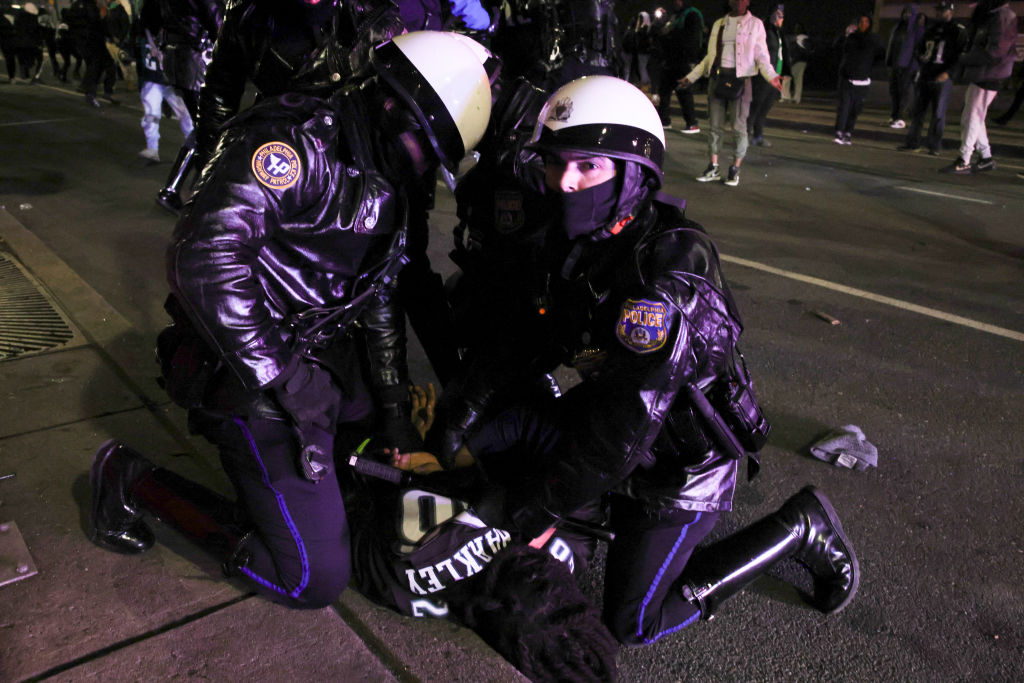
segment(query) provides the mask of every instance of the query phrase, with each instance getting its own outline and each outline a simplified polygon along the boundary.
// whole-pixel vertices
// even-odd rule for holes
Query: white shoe
[[[890,123],[890,127],[896,129],[902,129],[906,127],[905,121],[901,119],[897,119]]]
[[[709,163],[708,167],[705,170],[702,175],[699,176],[695,179],[699,182],[709,182],[721,179],[720,171],[718,165]]]
[[[160,159],[159,160],[158,150],[154,149],[146,148],[138,153],[138,156],[147,160],[154,163],[159,163]]]

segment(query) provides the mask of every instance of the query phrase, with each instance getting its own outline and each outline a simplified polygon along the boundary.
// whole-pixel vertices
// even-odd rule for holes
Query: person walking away
[[[958,160],[948,170],[957,174],[969,174],[975,171],[989,171],[995,168],[985,122],[987,110],[1013,69],[1017,36],[1017,17],[1006,0],[982,0],[974,7],[967,29],[967,46],[959,61],[957,82],[967,84],[961,118],[961,142]],[[972,167],[972,159],[976,153],[978,160]]]
[[[650,88],[651,80],[648,71],[648,63],[650,59],[651,45],[651,21],[649,13],[643,11],[638,13],[634,22],[625,33],[623,39],[625,70],[624,80],[632,82],[642,88]]]
[[[929,25],[918,47],[917,59],[920,64],[916,95],[911,111],[911,121],[904,144],[899,149],[903,151],[916,151],[921,145],[921,133],[926,115],[931,114],[931,122],[927,137],[929,153],[937,157],[941,151],[946,114],[953,84],[951,76],[963,48],[964,38],[964,29],[953,20],[954,6],[952,2],[945,1],[938,4],[936,20]]]
[[[791,78],[783,80],[782,102],[790,101],[795,104],[800,104],[802,98],[803,82],[804,75],[812,52],[811,40],[802,23],[796,22],[792,33],[786,35],[791,61]]]
[[[886,125],[892,128],[904,128],[906,124],[902,114],[912,101],[914,80],[918,67],[916,56],[917,45],[923,35],[924,29],[917,21],[918,13],[916,4],[908,4],[902,9],[900,19],[891,32],[886,52],[886,65],[890,67],[889,89],[891,104],[891,116]]]
[[[14,52],[16,56],[20,74],[20,80],[30,83],[34,82],[37,69],[37,65],[41,63],[42,55],[41,50],[42,38],[40,33],[38,21],[39,9],[33,2],[26,2],[14,16]]]
[[[137,89],[137,84],[131,58],[135,48],[131,45],[131,30],[133,18],[128,0],[108,0],[105,11],[100,11],[104,21],[105,39],[105,46],[114,64],[119,78],[126,82],[126,87],[129,91]]]
[[[119,104],[113,95],[117,75],[116,66],[106,47],[106,32],[99,8],[96,3],[90,0],[84,0],[80,3],[76,2],[68,11],[68,22],[79,46],[79,50],[86,64],[86,69],[81,84],[87,105],[96,108],[101,106],[96,97],[101,78],[103,87],[104,99],[112,104]]]
[[[695,134],[700,132],[697,120],[692,89],[678,86],[680,79],[693,70],[703,55],[703,39],[704,23],[703,16],[697,8],[687,5],[686,0],[674,0],[675,11],[669,16],[657,39],[661,44],[660,53],[663,61],[662,76],[658,90],[658,111],[664,128],[671,128],[670,110],[672,94],[675,93],[681,107],[685,125],[678,131],[685,134]]]
[[[848,26],[841,44],[841,58],[839,68],[838,101],[835,125],[835,144],[852,145],[852,135],[857,119],[863,108],[864,99],[871,82],[870,76],[873,66],[882,57],[882,48],[876,35],[871,30],[873,21],[870,16],[862,15],[856,22]]]
[[[764,139],[763,132],[768,113],[781,94],[779,90],[772,88],[768,82],[761,79],[753,79],[751,111],[748,122],[751,145],[770,147],[771,143]],[[784,6],[778,5],[765,23],[766,43],[772,66],[783,79],[783,83],[789,80],[791,59],[787,43],[782,35],[782,27],[784,20]]]
[[[716,20],[712,27],[706,56],[679,83],[680,87],[688,87],[702,77],[708,77],[708,103],[710,132],[708,136],[709,163],[703,174],[696,179],[700,182],[722,180],[728,186],[736,187],[739,183],[739,171],[748,147],[747,122],[751,99],[750,77],[758,74],[773,85],[777,90],[781,90],[781,78],[772,67],[766,44],[764,24],[749,12],[749,0],[729,0],[730,13]],[[735,143],[732,163],[724,180],[719,169],[719,156],[726,115],[732,119]],[[736,92],[724,92],[718,87],[736,81]]]
[[[159,36],[161,31],[159,0],[143,0],[133,32],[135,36],[137,76],[144,113],[141,123],[147,146],[139,152],[139,156],[154,164],[159,162],[160,123],[165,101],[178,120],[182,135],[186,139],[190,137],[195,126],[182,97],[164,79],[162,67],[161,40]]]
[[[58,51],[56,41],[57,25],[51,8],[44,6],[40,13],[38,20],[40,38],[46,49],[54,77],[59,78],[63,70],[57,59]],[[43,62],[40,54],[37,71],[34,77],[33,82],[40,82]]]
[[[8,83],[13,83],[16,79],[16,73],[17,63],[16,54],[14,50],[14,35],[13,16],[0,13],[0,54],[2,54],[6,67]]]

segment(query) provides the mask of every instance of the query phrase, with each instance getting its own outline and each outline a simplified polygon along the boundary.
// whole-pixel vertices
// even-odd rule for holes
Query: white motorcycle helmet
[[[548,98],[541,112],[529,146],[539,151],[552,150],[577,151],[636,163],[650,172],[650,176],[660,188],[665,148],[665,138],[660,118],[655,107],[644,93],[626,81],[609,76],[595,75],[577,79],[563,86]]]
[[[376,71],[387,84],[391,86],[409,107],[422,127],[441,162],[448,170],[454,172],[461,160],[482,138],[490,118],[491,94],[488,73],[484,65],[492,56],[486,48],[468,37],[453,33],[436,31],[418,31],[398,36],[376,47],[371,61]]]

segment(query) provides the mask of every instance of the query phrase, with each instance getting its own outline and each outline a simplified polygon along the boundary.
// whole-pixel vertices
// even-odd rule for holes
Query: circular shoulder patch
[[[251,164],[253,172],[259,182],[268,188],[282,190],[292,186],[299,178],[301,171],[301,163],[298,155],[293,148],[282,142],[269,142],[260,146],[254,153]]]
[[[632,351],[642,354],[651,353],[663,347],[666,343],[668,322],[666,306],[660,302],[643,299],[627,299],[622,305],[616,328],[616,336],[621,343]]]

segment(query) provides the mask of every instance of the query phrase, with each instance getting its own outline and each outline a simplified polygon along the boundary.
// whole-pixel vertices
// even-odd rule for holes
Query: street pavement
[[[761,477],[737,495],[737,510],[722,531],[753,521],[808,480],[826,484],[862,557],[862,593],[844,613],[826,620],[806,608],[786,583],[769,577],[729,604],[718,618],[619,657],[623,680],[1020,680],[1024,675],[1022,506],[1015,483],[1024,473],[1012,436],[1019,430],[1022,387],[1022,182],[1011,175],[1024,167],[1023,123],[990,128],[1000,168],[992,191],[971,176],[955,195],[988,203],[965,212],[979,223],[973,235],[939,235],[922,226],[888,228],[878,240],[890,246],[905,239],[920,260],[893,264],[824,236],[837,223],[859,224],[858,210],[890,190],[862,180],[882,158],[908,166],[953,162],[894,152],[904,132],[884,128],[884,101],[870,100],[854,140],[859,162],[822,160],[834,110],[830,98],[812,95],[801,105],[776,104],[766,134],[774,148],[752,151],[740,191],[757,198],[757,209],[723,200],[732,189],[698,187],[691,179],[704,165],[702,136],[670,135],[670,189],[690,198],[691,208],[718,238],[746,320],[751,369],[776,428]],[[92,546],[85,538],[88,467],[96,447],[111,436],[123,439],[163,464],[228,494],[230,490],[211,447],[187,434],[182,411],[169,404],[154,380],[153,336],[162,324],[162,248],[172,224],[150,201],[167,164],[151,169],[132,165],[141,137],[132,103],[85,112],[77,94],[46,86],[0,86],[0,146],[7,160],[0,176],[0,263],[6,269],[0,292],[22,286],[43,302],[20,317],[43,316],[55,340],[51,347],[0,361],[0,680],[154,680],[176,677],[221,680],[522,680],[520,675],[469,631],[448,622],[400,618],[348,590],[332,608],[302,613],[267,603],[221,577],[217,566],[158,524],[159,546],[141,557],[121,557]],[[851,412],[881,450],[879,470],[863,473],[834,469],[805,456],[812,434],[845,423]],[[826,174],[839,218],[801,225],[798,193]],[[793,289],[798,270],[820,280],[845,275],[847,289]],[[917,308],[959,311],[943,319],[889,309],[896,296],[922,302]],[[87,138],[76,121],[89,115],[108,128],[115,142]],[[894,226],[914,224],[902,211],[914,200],[883,197]],[[452,201],[439,190],[436,232],[454,223]],[[14,303],[0,296],[0,337],[9,330]],[[421,350],[411,349],[414,378],[430,378]],[[37,145],[32,121],[62,121]],[[165,120],[163,155],[169,158],[180,138]],[[599,601],[600,562],[582,580]],[[430,247],[437,267],[448,272],[442,241]],[[780,177],[783,154],[799,178]],[[831,326],[809,311],[827,312],[842,324]],[[959,134],[954,120],[947,130],[947,149]],[[957,321],[974,311],[981,329]],[[95,166],[95,177],[63,173]],[[960,209],[937,208],[934,223]],[[832,248],[824,264],[810,252]],[[80,147],[87,160],[71,160],[69,151]],[[855,293],[869,290],[886,295],[867,300]],[[906,286],[920,268],[919,290]]]

